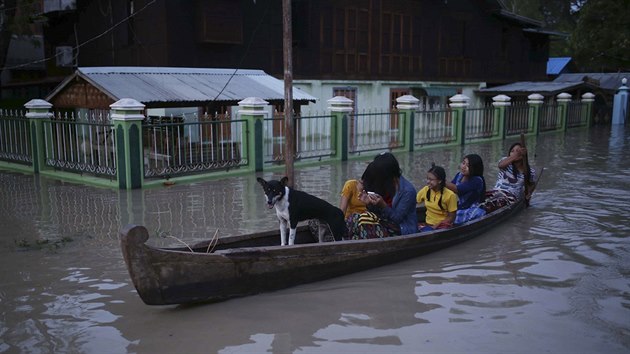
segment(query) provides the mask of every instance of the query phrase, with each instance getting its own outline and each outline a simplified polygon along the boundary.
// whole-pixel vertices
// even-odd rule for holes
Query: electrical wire
[[[77,50],[81,47],[94,41],[107,34],[124,22],[140,13],[148,7],[156,2],[158,0],[152,0],[140,9],[122,20],[113,25],[109,28],[103,32],[93,37],[74,47],[73,46],[73,50]],[[53,56],[21,64],[13,66],[6,66],[1,69],[4,70],[10,70],[28,66],[32,64],[36,64],[46,62],[53,59],[57,58],[62,53],[58,53]]]

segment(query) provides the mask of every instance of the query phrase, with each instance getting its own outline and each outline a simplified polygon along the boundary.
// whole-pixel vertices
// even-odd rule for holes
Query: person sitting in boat
[[[446,174],[443,167],[432,164],[432,167],[428,170],[426,180],[426,185],[417,193],[416,200],[418,204],[424,203],[426,210],[426,217],[424,223],[419,224],[419,231],[429,231],[444,228],[448,228],[452,226],[455,219],[457,208],[458,198],[456,194],[446,187]]]
[[[345,182],[341,192],[341,197],[339,207],[343,213],[346,220],[354,214],[360,214],[367,211],[367,206],[359,197],[361,192],[364,190],[363,177],[355,179],[350,179]],[[321,221],[314,219],[308,221],[310,232],[318,239],[319,235],[318,233],[323,231],[320,229]],[[333,238],[329,228],[324,228],[323,240],[332,242]],[[364,173],[364,176],[370,173],[370,166],[369,164]]]
[[[353,239],[381,238],[390,236],[410,234],[417,231],[417,219],[415,199],[416,189],[408,180],[404,178],[398,162],[393,154],[386,152],[377,155],[368,167],[362,177],[365,189],[359,194],[359,198],[367,207],[367,211],[362,213],[354,213],[346,221],[348,232],[348,238]]]
[[[360,199],[360,195],[364,190],[363,178],[368,178],[366,177],[373,170],[373,166],[370,164],[366,169],[362,177],[358,179],[350,179],[345,182],[341,192],[340,208],[344,213],[346,219],[357,212],[359,214],[367,211],[367,205]]]
[[[482,158],[476,154],[467,154],[464,158],[460,165],[460,170],[450,182],[446,182],[446,187],[457,194],[458,198],[457,210],[455,215],[454,224],[460,224],[485,215],[485,210],[479,206],[485,199],[486,185],[484,175],[484,167]]]
[[[493,190],[488,192],[485,201],[482,206],[488,213],[497,209],[503,206],[511,204],[522,198],[529,200],[534,189],[535,171],[529,164],[527,156],[527,150],[519,141],[510,146],[507,156],[500,159],[498,166],[499,170],[496,183]]]

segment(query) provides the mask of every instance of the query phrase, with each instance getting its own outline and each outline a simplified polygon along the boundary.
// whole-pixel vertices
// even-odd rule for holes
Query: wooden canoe
[[[211,239],[192,246],[193,253],[187,248],[158,248],[145,244],[149,237],[147,229],[143,226],[129,225],[120,231],[120,241],[123,255],[133,283],[141,299],[148,305],[162,305],[201,302],[212,302],[274,290],[342,275],[392,263],[429,253],[470,239],[484,232],[513,215],[524,207],[523,200],[493,212],[473,221],[448,229],[380,239],[357,240],[317,243],[306,226],[298,227],[295,246],[279,246],[279,230],[244,235],[228,236],[215,240],[216,246],[212,249]]]

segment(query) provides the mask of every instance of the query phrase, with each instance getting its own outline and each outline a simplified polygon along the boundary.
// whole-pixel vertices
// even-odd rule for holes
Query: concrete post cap
[[[419,108],[419,104],[420,100],[415,97],[411,95],[404,95],[402,96],[397,98],[396,101],[397,103],[396,108],[399,110],[408,110],[415,109]]]
[[[568,102],[571,100],[572,96],[571,94],[564,92],[562,92],[556,96],[558,102]]]
[[[145,105],[138,101],[132,98],[123,98],[114,103],[109,106],[113,110],[135,110],[140,111],[144,110],[145,106]]]
[[[588,93],[584,93],[581,97],[583,102],[594,102],[595,96],[593,93],[587,92]]]
[[[333,112],[351,112],[353,109],[353,105],[354,101],[343,96],[336,96],[326,101],[331,105],[327,108]]]
[[[24,107],[30,110],[31,109],[50,109],[53,105],[50,103],[44,100],[40,99],[31,99],[31,100],[24,104]]]
[[[257,97],[248,97],[238,102],[239,107],[240,106],[247,106],[251,107],[258,106],[264,106],[268,105],[268,102],[261,98]]]
[[[459,108],[466,107],[470,104],[467,102],[471,99],[467,96],[462,94],[458,94],[449,98],[450,104],[448,105],[452,108]]]

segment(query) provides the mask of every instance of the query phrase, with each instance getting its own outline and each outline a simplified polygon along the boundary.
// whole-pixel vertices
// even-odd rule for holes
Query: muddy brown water
[[[150,307],[142,303],[130,282],[118,245],[118,229],[127,223],[145,224],[151,235],[149,243],[160,246],[194,242],[211,237],[217,229],[222,236],[277,228],[274,214],[264,207],[262,193],[254,177],[281,177],[281,171],[131,192],[90,187],[0,170],[0,353],[416,353],[420,352],[535,353],[630,353],[630,131],[622,128],[598,127],[588,130],[571,130],[566,134],[547,134],[528,139],[531,164],[546,171],[531,206],[508,222],[471,241],[426,256],[367,271],[274,292],[207,305]],[[432,161],[445,166],[451,178],[464,154],[474,152],[484,157],[487,181],[493,184],[497,161],[514,139],[446,149],[397,154],[405,175],[419,188]],[[345,179],[360,176],[367,160],[328,164],[296,169],[297,186],[338,205],[338,194]]]

